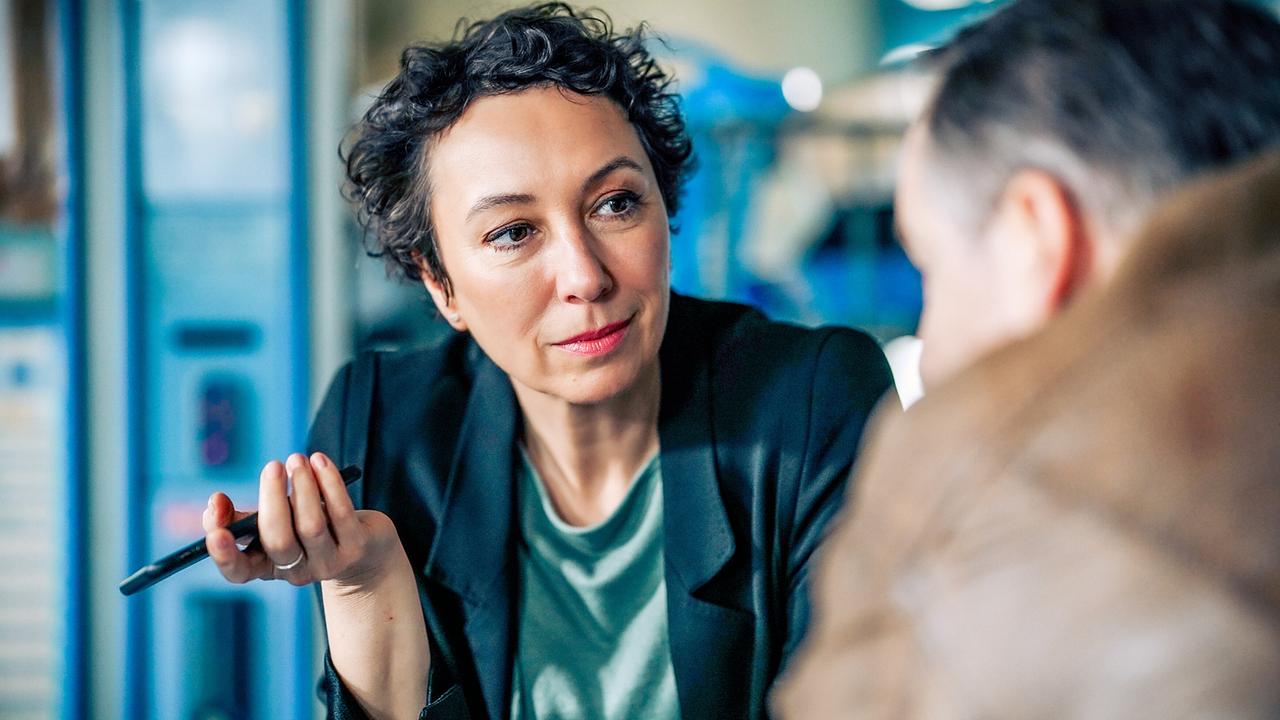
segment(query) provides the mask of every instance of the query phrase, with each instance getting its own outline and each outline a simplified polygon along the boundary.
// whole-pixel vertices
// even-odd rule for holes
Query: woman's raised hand
[[[235,509],[229,497],[219,491],[211,496],[202,520],[209,552],[224,577],[237,584],[256,579],[283,579],[297,586],[328,580],[354,588],[378,582],[388,559],[400,548],[393,522],[381,511],[355,510],[338,468],[323,453],[315,453],[309,459],[301,454],[292,454],[284,464],[274,460],[263,467],[260,476],[258,519],[259,541],[241,552],[225,526],[249,514]]]

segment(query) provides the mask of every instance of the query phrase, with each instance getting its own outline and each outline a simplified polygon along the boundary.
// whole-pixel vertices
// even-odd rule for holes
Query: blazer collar
[[[427,575],[456,593],[467,606],[466,636],[481,674],[481,688],[490,717],[505,717],[508,708],[516,608],[514,476],[518,412],[509,378],[473,345],[474,379],[459,431],[459,438],[447,485],[445,505],[425,567]],[[664,549],[668,578],[677,579],[690,603],[704,606],[691,595],[719,573],[734,554],[735,543],[718,484],[713,434],[711,378],[712,348],[694,303],[673,294],[668,326],[660,353],[662,388],[658,425],[664,492]],[[694,677],[701,655],[717,647],[717,638],[726,634],[726,622],[743,620],[687,611],[683,600],[668,608],[674,630],[678,625],[690,641],[673,644],[672,653],[678,676]],[[685,618],[707,620],[685,630]]]
[[[457,594],[466,606],[465,637],[471,647],[489,717],[504,718],[510,703],[510,670],[513,659],[513,617],[518,604],[515,594],[515,510],[513,484],[517,418],[514,394],[507,376],[473,345],[475,375],[459,431],[459,438],[447,485],[445,505],[427,562],[426,574]]]
[[[673,294],[670,320],[661,352],[663,382],[659,421],[664,508],[664,531],[670,652],[683,717],[747,717],[748,703],[744,689],[750,687],[750,669],[753,663],[751,614],[694,595],[723,569],[735,552],[735,543],[718,483],[713,418],[712,368],[714,357],[707,320],[698,317],[698,305]]]
[[[658,414],[658,434],[662,459],[664,546],[668,563],[691,593],[712,579],[734,555],[735,543],[717,481],[712,402],[712,350],[694,302],[672,293],[671,308],[659,360],[662,365],[662,393]],[[515,515],[516,398],[509,377],[473,345],[475,372],[448,481],[447,499],[426,567],[427,573],[473,605],[481,605],[495,594],[511,560]]]
[[[725,566],[735,552],[735,542],[717,481],[711,387],[712,348],[696,303],[673,293],[667,329],[660,352],[662,384],[658,425],[664,490],[664,550],[667,564],[675,571],[689,593],[703,586]],[[427,563],[428,574],[463,597],[469,604],[480,604],[495,595],[514,556],[514,463],[518,412],[509,378],[473,345],[475,376],[459,432],[459,439],[448,482],[446,506]]]
[[[513,533],[514,501],[513,486],[517,415],[514,394],[507,376],[474,346],[475,375],[458,433],[458,440],[447,483],[445,505],[427,563],[427,573],[472,603],[480,603],[486,599],[511,558],[510,543]]]
[[[662,369],[662,392],[658,422],[664,493],[664,550],[667,563],[683,583],[687,592],[692,592],[704,585],[722,569],[734,553],[735,543],[718,484],[712,411],[711,373],[712,353],[705,322],[699,322],[693,302],[673,293],[668,325],[660,353]]]

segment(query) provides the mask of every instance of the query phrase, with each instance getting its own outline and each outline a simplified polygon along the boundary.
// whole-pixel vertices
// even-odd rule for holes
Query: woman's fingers
[[[225,526],[249,516],[253,512],[236,511],[230,498],[222,492],[216,492],[211,495],[207,506],[202,515],[202,526],[206,533],[216,528]]]
[[[206,545],[212,558],[225,578],[233,583],[243,583],[253,579],[270,578],[272,568],[270,562],[263,553],[247,553],[239,550],[231,533],[224,528],[218,528],[206,536]]]
[[[206,541],[208,535],[211,531],[219,526],[215,518],[215,503],[217,496],[221,493],[215,493],[209,497],[207,505],[202,514],[201,522],[202,528],[206,535]]]
[[[324,453],[313,453],[310,459],[312,466],[315,470],[319,488],[326,508],[329,524],[338,546],[354,548],[358,547],[364,535],[364,529],[358,518],[345,484],[338,469]]]
[[[291,455],[284,464],[272,460],[260,473],[257,542],[242,551],[225,526],[252,513],[237,511],[229,497],[219,492],[212,495],[202,518],[210,555],[228,580],[239,583],[258,578],[281,578],[298,585],[333,577],[347,571],[367,553],[370,530],[354,507],[338,468],[323,453],[314,453],[310,459],[300,454]],[[383,533],[394,537],[394,528]]]
[[[220,492],[215,492],[210,497],[206,508],[202,516],[202,526],[206,534],[217,528],[224,526],[229,523],[222,519],[234,513],[234,508],[229,497]]]
[[[287,496],[287,479],[284,467],[279,462],[273,461],[264,467],[260,477],[258,535],[266,555],[274,566],[289,566],[302,556],[302,547],[295,533],[291,504]],[[294,472],[298,464],[295,456],[290,456],[288,464],[289,471]],[[280,577],[286,577],[288,571],[281,571]]]
[[[242,583],[262,576],[261,554],[242,553],[235,544],[235,540],[225,526],[250,514],[245,512],[236,512],[230,498],[223,493],[217,492],[212,495],[202,517],[202,524],[206,532],[206,543],[210,556],[218,566],[220,571],[230,582]]]
[[[317,482],[315,468],[304,458],[296,455],[290,457],[291,496],[295,532],[305,551],[313,573],[322,575],[327,572],[335,559],[335,542],[330,532],[329,521]]]

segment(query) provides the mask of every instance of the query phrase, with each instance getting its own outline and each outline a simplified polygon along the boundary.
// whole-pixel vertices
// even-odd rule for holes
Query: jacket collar
[[[460,596],[468,608],[465,632],[473,651],[489,716],[504,717],[508,708],[516,607],[514,474],[518,421],[517,405],[509,378],[473,345],[474,376],[447,485],[445,505],[426,565],[427,574]],[[660,454],[664,488],[664,549],[669,578],[679,579],[680,591],[669,582],[668,593],[688,594],[695,605],[705,605],[690,596],[723,569],[735,552],[735,543],[717,481],[712,417],[711,368],[712,353],[705,323],[698,315],[695,303],[673,293],[668,325],[660,353],[662,388],[659,416]],[[697,649],[673,642],[673,658],[678,676],[688,675],[697,664]],[[726,630],[722,621],[718,627],[690,628],[690,641],[702,636],[712,642]],[[685,615],[686,601],[671,603],[668,614]],[[679,617],[672,617],[673,629],[684,624]]]
[[[692,302],[673,293],[670,318],[660,353],[662,384],[659,418],[660,451],[664,490],[664,549],[667,563],[690,593],[702,587],[724,567],[734,553],[735,543],[718,484],[712,416],[711,367],[713,350],[709,345],[706,322],[700,322]]]
[[[669,644],[682,716],[687,717],[746,717],[752,652],[752,615],[694,595],[724,569],[735,552],[735,542],[718,482],[713,415],[712,370],[714,351],[710,338],[712,322],[699,316],[699,305],[673,294],[670,320],[660,356],[663,370],[659,423],[664,505],[664,546],[666,569]]]
[[[473,365],[475,372],[447,484],[445,505],[427,562],[427,574],[460,596],[467,608],[464,633],[472,650],[489,718],[505,717],[509,705],[514,613],[518,605],[515,595],[514,535],[515,509],[513,488],[516,429],[515,397],[508,377],[473,344]]]
[[[722,569],[735,552],[735,542],[718,485],[712,415],[711,368],[712,350],[695,302],[673,293],[667,331],[660,352],[662,384],[658,425],[664,489],[665,558],[690,593],[700,588]],[[472,604],[480,604],[494,594],[508,564],[513,561],[514,504],[513,481],[518,409],[509,378],[473,345],[475,373],[448,482],[445,508],[428,560],[428,573]]]
[[[509,544],[513,530],[510,520],[514,516],[513,479],[516,436],[516,417],[514,393],[509,380],[478,348],[474,348],[475,373],[458,434],[458,440],[447,483],[445,506],[427,564],[429,574],[473,604],[482,603],[490,594],[510,559]]]

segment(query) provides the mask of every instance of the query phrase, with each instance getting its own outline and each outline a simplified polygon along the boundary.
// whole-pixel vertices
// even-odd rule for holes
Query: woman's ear
[[[414,252],[414,259],[418,267],[420,277],[438,311],[453,328],[461,332],[468,329],[457,308],[456,297],[446,289],[445,283],[436,278],[422,254]]]

